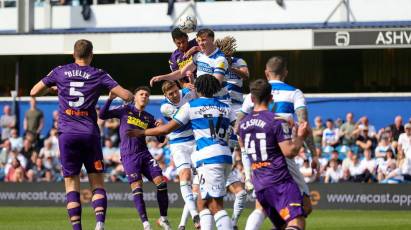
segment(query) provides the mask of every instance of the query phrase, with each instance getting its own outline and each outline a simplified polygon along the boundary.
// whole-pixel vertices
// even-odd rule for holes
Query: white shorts
[[[309,196],[310,194],[309,189],[306,183],[305,182],[304,178],[300,171],[297,165],[293,159],[286,158],[287,165],[291,175],[298,186],[299,189],[302,194],[302,195],[306,195]]]
[[[230,171],[231,165],[225,164],[206,164],[208,165],[203,165],[197,168],[199,178],[200,186],[200,193],[203,200],[211,198],[223,198],[226,194],[226,178]]]
[[[230,173],[227,178],[226,187],[228,187],[232,184],[238,182],[242,183],[242,178],[241,174],[237,169],[233,169]]]
[[[186,168],[190,169],[192,166],[191,155],[194,150],[195,146],[195,142],[193,141],[189,141],[191,142],[187,142],[175,144],[171,144],[170,147],[171,155],[174,161],[177,173],[178,175],[182,169],[186,169]]]

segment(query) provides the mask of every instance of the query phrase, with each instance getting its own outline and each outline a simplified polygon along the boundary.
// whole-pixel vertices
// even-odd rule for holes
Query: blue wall
[[[392,123],[396,115],[401,115],[406,122],[411,116],[411,97],[381,97],[359,98],[347,97],[345,98],[307,98],[310,122],[312,122],[315,116],[320,115],[324,120],[328,118],[334,119],[339,118],[345,119],[345,114],[350,111],[354,113],[355,119],[356,121],[362,116],[367,116],[372,124],[378,129],[386,126]],[[58,108],[57,101],[38,101],[38,107],[44,112],[45,118],[45,127],[41,133],[46,136],[52,124],[52,112]],[[159,109],[161,100],[152,100],[146,110],[151,113],[156,117],[161,117]],[[29,108],[29,101],[19,101],[20,117],[20,130],[23,130],[23,124],[24,114]],[[11,101],[2,101],[0,98],[0,108],[2,112],[5,104],[11,105]],[[99,105],[101,106],[104,102],[100,100]],[[112,104],[115,105],[120,103],[118,101]]]

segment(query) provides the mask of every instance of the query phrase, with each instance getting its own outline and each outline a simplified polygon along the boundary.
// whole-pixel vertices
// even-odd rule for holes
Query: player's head
[[[267,61],[266,65],[265,74],[268,80],[284,80],[288,73],[287,65],[287,61],[283,57],[279,56],[274,56]]]
[[[84,60],[90,62],[93,56],[93,46],[91,42],[87,40],[83,39],[79,39],[81,40],[77,40],[74,45],[74,51],[73,56],[75,59],[76,60]]]
[[[200,30],[199,30],[196,35],[196,39],[199,46],[202,52],[212,51],[215,47],[214,42],[214,33],[211,29],[205,28]]]
[[[184,52],[188,50],[188,35],[180,30],[179,28],[174,28],[171,33],[173,41],[177,47],[178,50],[182,52]]]
[[[226,58],[230,65],[231,65],[233,55],[236,51],[237,46],[235,38],[231,36],[227,36],[221,39],[216,39],[214,43],[224,54]]]
[[[258,105],[263,104],[268,105],[272,100],[272,95],[271,90],[272,90],[271,86],[267,80],[263,79],[259,79],[254,81],[250,84],[250,88],[251,98],[254,104]]]
[[[213,76],[209,74],[205,74],[198,77],[195,82],[195,88],[198,95],[201,96],[209,98],[213,97],[214,94],[221,90],[221,85],[219,81]]]
[[[151,95],[151,91],[149,87],[145,86],[138,86],[134,91],[134,100],[135,104],[138,109],[144,109],[145,107],[149,102],[149,96]]]
[[[180,92],[177,83],[174,81],[164,81],[162,85],[162,92],[163,92],[165,97],[173,103],[176,104],[178,104],[180,100]]]

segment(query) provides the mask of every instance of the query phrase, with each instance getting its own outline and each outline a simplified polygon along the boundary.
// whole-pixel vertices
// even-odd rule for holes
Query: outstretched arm
[[[135,129],[129,130],[127,131],[127,135],[132,137],[151,136],[162,136],[166,135],[180,127],[180,124],[174,120],[169,121],[166,125],[162,125],[157,127],[144,130],[140,129]]]
[[[314,141],[313,137],[313,133],[312,130],[308,127],[306,128],[310,129],[308,131],[308,135],[305,140],[304,140],[306,144],[312,155],[316,154]],[[298,123],[305,122],[309,123],[308,122],[308,112],[305,106],[296,110],[297,120],[298,118]]]
[[[308,123],[306,122],[301,122],[298,127],[297,135],[295,139],[291,141],[291,139],[283,141],[279,143],[280,148],[286,158],[292,158],[296,156],[301,148],[304,142],[304,140],[307,136],[308,135],[308,131],[307,126],[308,128]]]
[[[154,84],[154,83],[165,80],[169,80],[173,81],[178,80],[184,77],[185,76],[185,72],[190,71],[194,71],[195,69],[195,64],[192,62],[190,62],[180,70],[177,70],[168,74],[156,76],[150,79],[150,86],[153,86]]]

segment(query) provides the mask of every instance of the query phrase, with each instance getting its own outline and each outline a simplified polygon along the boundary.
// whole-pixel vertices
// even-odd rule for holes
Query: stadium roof
[[[276,30],[299,29],[345,29],[388,28],[400,28],[411,27],[411,21],[383,21],[379,22],[362,22],[340,23],[342,22],[334,23],[301,23],[279,24],[253,24],[231,25],[209,25],[199,26],[199,29],[204,28],[210,28],[216,31],[243,31],[266,30]],[[122,27],[100,28],[82,28],[60,29],[42,29],[33,31],[31,34],[70,34],[93,33],[144,33],[167,32],[171,31],[172,27],[168,26],[158,26],[156,27]],[[0,31],[0,35],[16,35],[17,33],[12,30],[4,30]]]

